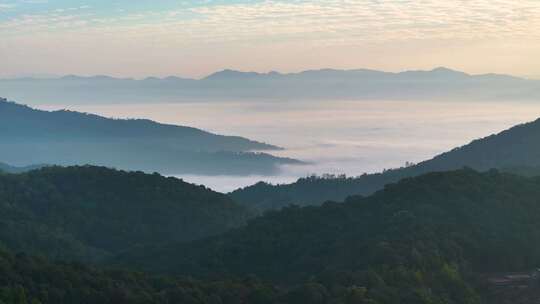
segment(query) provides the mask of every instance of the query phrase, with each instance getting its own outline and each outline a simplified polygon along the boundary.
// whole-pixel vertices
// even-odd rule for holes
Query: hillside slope
[[[36,164],[77,165],[93,164],[129,170],[158,171],[165,174],[191,173],[196,174],[243,174],[254,173],[265,174],[277,171],[280,164],[300,162],[291,159],[274,157],[268,154],[248,152],[254,150],[272,150],[280,148],[240,137],[215,135],[195,128],[161,124],[148,120],[135,120],[111,119],[89,114],[67,111],[50,112],[37,110],[0,99],[0,159],[13,165],[24,166]]]
[[[223,232],[244,223],[249,214],[246,210],[225,196],[202,187],[189,184],[177,179],[163,177],[157,174],[149,175],[139,172],[125,172],[99,167],[49,167],[20,174],[0,174],[0,242],[15,251],[46,255],[54,258],[96,261],[135,246],[192,240]]]
[[[285,285],[309,281],[321,284],[332,291],[333,284],[366,287],[365,293],[376,303],[478,303],[482,290],[478,279],[481,274],[518,271],[533,271],[540,263],[540,244],[536,241],[540,235],[540,178],[525,178],[492,170],[484,174],[468,169],[450,172],[432,173],[403,180],[367,198],[352,197],[346,203],[327,203],[320,207],[291,207],[278,212],[272,212],[253,220],[246,226],[217,237],[173,246],[149,248],[120,256],[116,262],[152,271],[204,276],[252,274]]]
[[[452,170],[468,167],[478,170],[483,171],[493,168],[514,172],[525,173],[525,167],[537,172],[540,165],[540,119],[535,121],[515,126],[498,134],[475,140],[468,144],[437,156],[431,159],[409,167],[389,170],[382,173],[364,175],[352,178],[303,178],[292,184],[278,185],[272,185],[261,183],[231,192],[230,196],[236,201],[260,210],[278,209],[291,204],[304,205],[318,205],[328,200],[341,201],[351,195],[368,195],[383,188],[385,184],[396,182],[403,178],[414,176],[430,172]]]

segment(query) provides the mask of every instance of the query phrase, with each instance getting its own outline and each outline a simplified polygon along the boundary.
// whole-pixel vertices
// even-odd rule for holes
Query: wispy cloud
[[[12,10],[8,17],[0,17],[0,34],[8,46],[56,43],[60,41],[74,45],[101,45],[105,41],[109,41],[105,47],[117,49],[109,52],[116,55],[127,43],[151,50],[179,49],[213,50],[218,48],[235,49],[238,54],[245,48],[256,46],[258,51],[269,53],[279,46],[289,51],[324,47],[345,48],[383,44],[388,48],[395,48],[394,56],[405,43],[416,42],[418,48],[436,48],[441,41],[450,41],[454,44],[461,44],[464,48],[482,41],[487,45],[512,44],[513,49],[522,45],[523,54],[530,54],[524,47],[537,48],[540,44],[540,1],[536,0],[375,0],[288,0],[268,0],[264,1],[184,1],[165,6],[158,5],[160,1],[134,9],[135,3],[118,1],[124,5],[111,5],[105,9],[77,1],[66,1],[64,6],[39,4],[40,10],[13,9],[13,3],[0,4],[0,10]]]
[[[14,3],[0,3],[0,13],[7,11],[15,7],[17,5]]]
[[[143,35],[171,35],[172,39],[220,41],[284,40],[297,39],[320,42],[329,41],[333,43],[340,41],[351,43],[366,41],[391,40],[399,39],[462,38],[472,39],[483,38],[503,38],[507,36],[529,36],[540,37],[540,2],[535,0],[497,0],[451,1],[431,0],[423,1],[369,0],[327,0],[325,1],[265,1],[260,3],[211,5],[162,11],[148,11],[135,13],[119,12],[113,16],[102,17],[94,13],[78,12],[89,8],[88,6],[68,7],[34,15],[23,14],[0,23],[0,30],[23,33],[42,31],[48,31],[52,29],[80,30],[79,26],[86,25],[85,29],[97,32],[114,28],[121,32],[137,32]]]

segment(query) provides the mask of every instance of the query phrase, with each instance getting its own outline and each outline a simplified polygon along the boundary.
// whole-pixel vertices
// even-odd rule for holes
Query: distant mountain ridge
[[[194,99],[217,100],[236,98],[262,99],[283,98],[308,99],[330,99],[334,98],[353,99],[383,99],[406,100],[414,99],[445,100],[465,99],[470,100],[533,100],[540,97],[540,81],[493,73],[473,75],[443,67],[439,67],[428,71],[414,70],[396,73],[365,69],[345,70],[329,69],[311,70],[295,73],[282,73],[273,71],[268,73],[244,72],[227,69],[212,74],[200,79],[193,79],[171,76],[163,78],[149,77],[144,79],[118,78],[102,75],[86,77],[73,75],[56,78],[39,79],[35,78],[5,79],[0,81],[0,92],[11,99],[24,100],[33,104],[58,102],[97,103],[106,101],[119,103],[130,102],[175,102]]]
[[[303,78],[312,77],[321,79],[339,76],[344,77],[360,77],[376,79],[378,78],[382,79],[384,78],[388,79],[392,77],[403,80],[413,78],[420,79],[425,78],[434,80],[438,78],[449,79],[449,78],[460,79],[501,79],[526,80],[526,79],[503,74],[487,73],[489,74],[478,74],[474,75],[444,67],[438,67],[431,70],[409,70],[401,72],[386,72],[377,70],[365,69],[354,69],[350,70],[330,69],[308,70],[296,73],[282,73],[275,71],[266,73],[252,72],[245,72],[227,69],[212,74],[203,78],[202,80],[217,80],[246,79],[263,78],[267,79],[272,78]]]
[[[291,204],[304,205],[318,205],[328,200],[341,201],[351,195],[369,195],[381,189],[387,184],[396,182],[401,179],[435,171],[445,171],[469,167],[477,170],[484,171],[494,168],[526,175],[540,174],[540,120],[518,125],[499,133],[475,140],[468,144],[454,149],[412,166],[390,170],[375,174],[366,174],[358,177],[344,178],[303,178],[292,184],[272,185],[263,182],[229,193],[234,200],[260,210],[278,209]]]
[[[112,119],[90,114],[68,111],[42,111],[0,99],[0,160],[12,165],[25,166],[36,164],[78,165],[93,164],[131,170],[156,171],[167,174],[195,173],[202,174],[236,174],[255,173],[266,174],[279,170],[279,164],[301,163],[291,159],[275,157],[264,153],[253,153],[249,151],[277,150],[281,148],[275,146],[235,136],[223,136],[188,127],[162,124],[148,120],[136,119]]]
[[[4,172],[5,173],[21,173],[37,169],[44,167],[46,165],[33,165],[21,167],[17,167],[13,166],[3,163],[0,162],[0,173]]]

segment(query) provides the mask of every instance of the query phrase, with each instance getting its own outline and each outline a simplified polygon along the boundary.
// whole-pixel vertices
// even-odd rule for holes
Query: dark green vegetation
[[[242,226],[249,213],[225,196],[175,179],[140,173],[130,173],[98,167],[49,167],[20,174],[0,174],[0,242],[17,255],[0,248],[0,304],[25,303],[101,303],[288,304],[305,303],[338,304],[444,304],[507,303],[486,288],[486,273],[529,271],[540,266],[540,177],[524,177],[492,170],[482,173],[470,169],[428,174],[402,180],[368,197],[350,197],[343,203],[328,202],[320,206],[290,207],[249,220],[247,226]],[[98,268],[77,263],[53,262],[31,254],[45,255],[57,259],[99,262],[102,266]],[[526,296],[533,299],[537,292],[533,290]],[[237,226],[221,235],[215,234]],[[144,269],[152,274],[139,273]]]
[[[539,171],[540,159],[540,119],[536,121],[516,126],[500,133],[476,140],[464,146],[457,148],[416,165],[390,170],[376,174],[367,174],[353,178],[303,178],[292,184],[280,185],[273,186],[265,183],[261,183],[232,192],[230,196],[238,202],[259,210],[278,209],[291,204],[300,205],[317,205],[329,200],[341,201],[351,195],[369,195],[382,188],[386,184],[396,182],[403,178],[420,175],[428,172],[454,170],[466,166],[476,170],[483,171],[495,168],[527,175],[533,175]]]
[[[213,238],[188,243],[151,248],[122,255],[117,260],[120,264],[133,266],[150,271],[195,275],[205,277],[251,274],[278,284],[293,286],[307,282],[322,295],[330,295],[345,288],[362,288],[362,294],[375,302],[350,302],[358,303],[478,303],[483,291],[477,283],[478,274],[508,271],[526,271],[537,268],[540,260],[540,178],[527,178],[491,170],[484,173],[464,169],[456,171],[429,174],[403,180],[365,198],[351,197],[344,203],[326,203],[319,207],[291,207],[251,220],[247,226]]]
[[[250,303],[257,304],[274,303],[273,299],[280,297],[276,290],[255,280],[237,280],[206,282],[178,278],[149,276],[140,273],[121,271],[104,271],[79,264],[57,263],[51,263],[41,258],[35,258],[20,254],[15,256],[0,249],[0,304],[9,304],[129,304],[177,303],[182,304],[235,304]]]
[[[21,174],[0,174],[0,242],[14,250],[66,260],[97,261],[135,246],[192,240],[223,232],[244,223],[249,214],[244,208],[231,201],[227,196],[214,192],[203,187],[189,184],[174,178],[166,178],[156,174],[150,175],[139,172],[130,173],[99,167],[49,167]]]
[[[35,79],[29,78],[0,80],[0,91],[10,98],[35,103],[71,103],[138,102],[176,102],[184,100],[220,100],[253,99],[322,100],[350,99],[359,100],[464,100],[472,101],[481,100],[537,100],[540,96],[540,81],[495,74],[473,75],[444,68],[438,68],[428,71],[407,71],[399,73],[391,73],[365,69],[347,70],[321,69],[285,74],[276,72],[264,73],[244,72],[229,70],[220,71],[200,80],[179,78],[177,77],[136,79],[122,79],[104,76],[85,77],[69,76],[56,79]]]
[[[350,195],[356,195],[360,193],[368,193],[374,191],[378,188],[367,181],[368,177],[374,179],[376,175],[366,175],[359,177],[327,177],[313,176],[302,178],[291,184],[284,184],[274,185],[264,182],[260,182],[254,185],[239,189],[228,194],[237,202],[261,212],[278,209],[292,205],[300,206],[319,205],[329,200],[336,201],[342,201]],[[381,175],[377,175],[382,181]],[[388,177],[390,183],[393,180]],[[363,189],[369,186],[369,190]]]
[[[292,164],[300,162],[291,159],[279,158],[263,153],[251,153],[250,150],[273,150],[277,147],[239,137],[217,135],[193,128],[161,124],[148,120],[132,120],[110,119],[94,115],[68,111],[60,111],[50,112],[37,110],[0,99],[0,159],[8,163],[24,166],[36,164],[79,165],[92,164],[131,170],[140,170],[148,172],[158,171],[165,174],[195,173],[200,174],[242,174],[257,173],[262,174],[275,172],[280,164]]]
[[[287,288],[278,287],[261,281],[251,276],[240,279],[235,278],[205,281],[167,276],[151,276],[136,272],[109,270],[103,270],[74,263],[51,263],[41,258],[33,258],[22,254],[12,255],[0,249],[0,304],[155,304],[297,304],[301,303],[318,304],[378,304],[370,299],[367,288],[358,286],[348,286],[347,282],[335,282],[331,290],[314,281]],[[415,304],[424,302],[401,302]]]

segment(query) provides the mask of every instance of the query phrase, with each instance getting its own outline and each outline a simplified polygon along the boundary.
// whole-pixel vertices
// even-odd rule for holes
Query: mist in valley
[[[276,184],[293,182],[298,178],[314,174],[343,174],[354,176],[395,168],[425,160],[475,139],[497,133],[514,125],[534,120],[540,116],[540,103],[520,101],[406,101],[326,100],[322,101],[272,100],[250,100],[246,101],[207,101],[141,104],[79,105],[42,105],[37,107],[48,110],[68,109],[118,118],[146,118],[165,123],[191,126],[219,134],[241,136],[286,148],[280,151],[272,151],[272,155],[295,158],[308,163],[300,165],[282,165],[279,174],[267,175],[176,175],[186,181],[205,185],[217,191],[226,192],[262,181]]]

